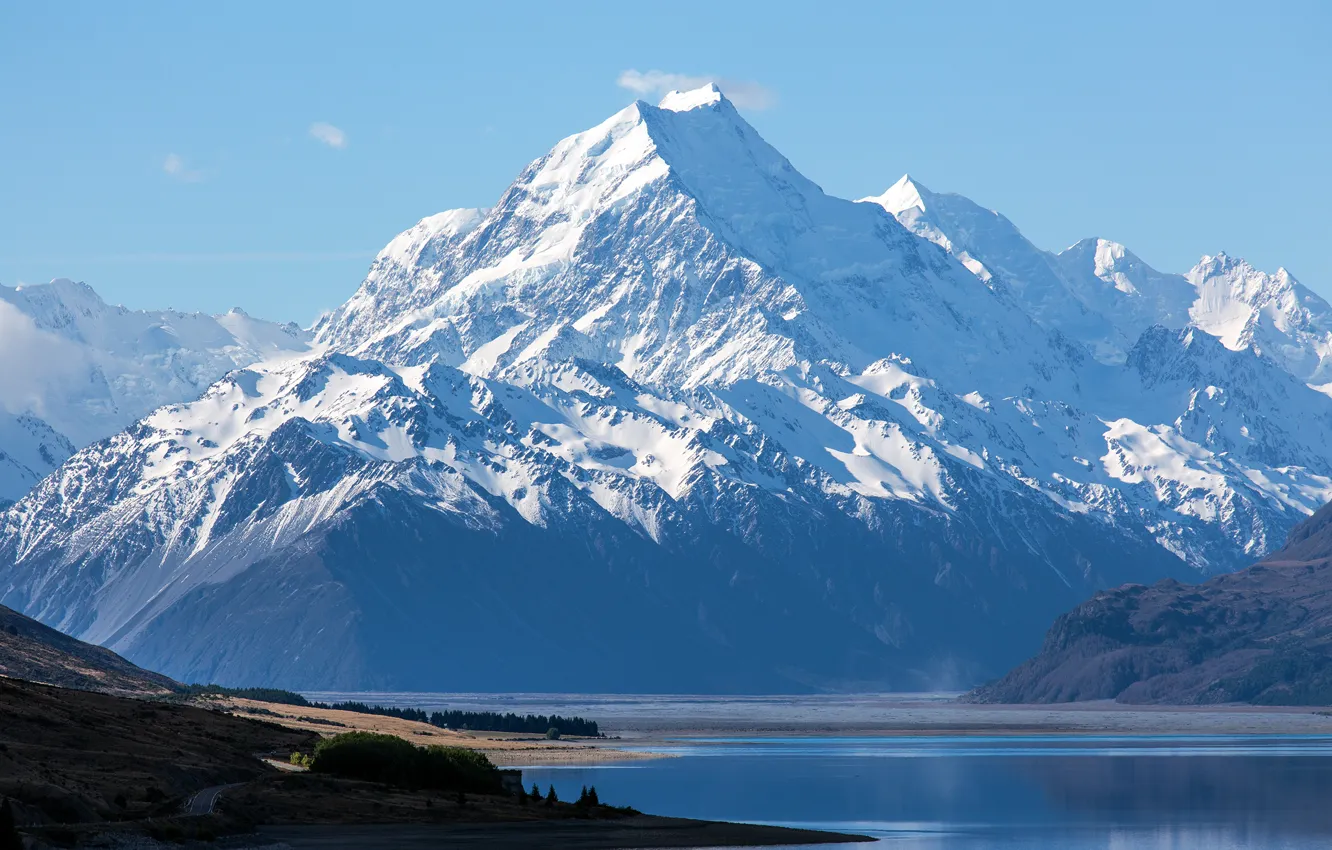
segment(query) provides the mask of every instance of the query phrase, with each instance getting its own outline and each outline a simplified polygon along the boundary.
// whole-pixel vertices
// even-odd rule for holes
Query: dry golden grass
[[[570,739],[550,742],[541,737],[494,732],[464,732],[441,729],[425,723],[397,718],[346,711],[293,706],[231,697],[200,699],[201,703],[242,716],[264,719],[291,728],[327,736],[356,730],[394,735],[421,746],[432,745],[456,746],[483,752],[498,766],[586,763],[647,759],[661,757],[657,754],[624,751],[589,739]]]

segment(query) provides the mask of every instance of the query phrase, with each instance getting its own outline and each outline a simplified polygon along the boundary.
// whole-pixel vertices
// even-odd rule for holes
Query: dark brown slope
[[[995,682],[977,689],[967,696],[970,701],[996,703],[1048,703],[1106,699],[1127,703],[1192,704],[1242,702],[1258,704],[1332,705],[1332,505],[1327,505],[1292,531],[1284,548],[1253,567],[1194,586],[1167,580],[1151,586],[1129,585],[1101,593],[1055,621],[1039,654]]]
[[[177,683],[165,676],[139,668],[109,650],[79,641],[8,608],[0,605],[0,676],[46,683],[68,688],[128,695],[162,694],[179,688]]]
[[[177,811],[184,797],[207,787],[252,780],[271,772],[254,754],[309,749],[313,735],[198,708],[0,679],[0,796],[15,800],[20,824],[103,823]]]
[[[862,836],[654,817],[603,807],[591,811],[570,803],[538,804],[507,795],[462,795],[343,779],[323,774],[281,772],[261,761],[259,754],[280,757],[314,749],[318,735],[196,707],[59,688],[0,678],[0,800],[9,799],[20,831],[57,846],[139,846],[143,834],[172,840],[232,833],[268,823],[290,846],[335,848],[496,847],[584,850],[629,846],[662,847],[788,845],[868,841]],[[184,803],[200,792],[217,805],[213,813],[185,814]]]

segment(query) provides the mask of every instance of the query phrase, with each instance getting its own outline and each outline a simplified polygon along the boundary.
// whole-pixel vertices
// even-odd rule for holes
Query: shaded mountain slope
[[[167,677],[137,667],[109,650],[77,640],[0,605],[0,676],[50,684],[66,688],[122,694],[162,694],[176,689],[179,685]]]
[[[1004,677],[971,693],[968,698],[979,702],[1040,703],[1111,699],[1127,703],[1181,703],[1332,704],[1332,508],[1330,504],[1293,530],[1285,547],[1252,567],[1193,586],[1168,579],[1151,586],[1131,585],[1103,592],[1056,620],[1039,653]]]

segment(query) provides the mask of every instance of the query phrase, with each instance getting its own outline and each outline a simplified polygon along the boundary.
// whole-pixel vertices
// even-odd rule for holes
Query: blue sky
[[[1039,246],[1057,249],[1091,234],[1121,241],[1160,270],[1184,271],[1203,254],[1224,250],[1271,271],[1282,264],[1309,286],[1332,298],[1332,167],[1332,5],[1318,2],[1228,3],[789,3],[575,4],[523,3],[320,4],[8,3],[0,14],[0,284],[35,283],[59,276],[85,280],[110,300],[128,305],[220,311],[239,304],[255,315],[306,322],[352,293],[377,249],[424,215],[453,207],[492,204],[518,171],[564,136],[591,126],[638,96],[620,84],[651,72],[718,79],[760,132],[828,192],[852,198],[879,192],[907,171],[934,191],[957,191],[1006,214]]]

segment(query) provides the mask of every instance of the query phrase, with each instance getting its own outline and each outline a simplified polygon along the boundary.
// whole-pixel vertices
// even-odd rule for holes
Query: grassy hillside
[[[0,605],[0,676],[50,684],[68,688],[128,695],[164,694],[178,689],[179,685],[168,677],[142,669],[109,650],[77,640],[6,607]]]

